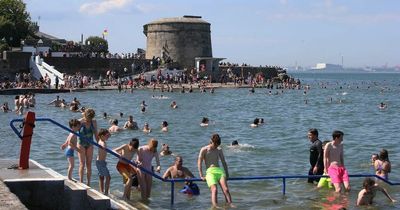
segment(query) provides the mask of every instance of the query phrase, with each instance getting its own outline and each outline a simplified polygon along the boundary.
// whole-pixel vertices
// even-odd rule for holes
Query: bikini
[[[382,178],[383,177],[386,179],[388,179],[388,173],[385,169],[384,171],[382,164],[383,166],[383,161],[382,163],[378,162],[378,165],[376,170],[378,174],[383,174]]]

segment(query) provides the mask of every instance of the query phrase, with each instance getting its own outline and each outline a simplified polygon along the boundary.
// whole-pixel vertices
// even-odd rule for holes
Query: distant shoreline
[[[95,86],[93,87],[82,88],[68,89],[50,89],[36,88],[38,89],[32,88],[25,88],[3,89],[0,90],[0,95],[18,95],[30,93],[50,94],[57,93],[82,92],[91,91],[119,90],[117,86]],[[204,89],[219,88],[251,88],[251,86],[247,84],[241,85],[235,85],[231,82],[225,84],[217,83],[212,83],[207,85]],[[182,86],[174,85],[174,92],[179,92],[184,86],[186,92],[189,90],[190,84],[183,84]],[[150,86],[143,87],[138,87],[132,89],[134,90],[152,90],[154,86]],[[193,84],[192,87],[194,89],[199,89],[198,84]],[[130,88],[122,88],[122,91],[126,90],[130,90]],[[161,89],[160,87],[156,87],[157,90]],[[167,92],[165,87],[165,92]]]

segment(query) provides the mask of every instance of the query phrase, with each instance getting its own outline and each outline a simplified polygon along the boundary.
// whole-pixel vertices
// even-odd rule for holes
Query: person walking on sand
[[[202,147],[199,153],[198,160],[198,167],[199,175],[202,180],[206,180],[211,192],[211,200],[213,207],[218,208],[217,201],[217,184],[219,184],[223,192],[226,202],[232,207],[236,207],[232,203],[232,201],[227,182],[228,177],[229,179],[228,167],[223,153],[220,147],[221,141],[219,134],[212,134],[209,145]],[[206,174],[204,177],[202,165],[203,161],[207,169]],[[219,159],[222,164],[224,169],[219,168]]]
[[[332,134],[333,140],[326,144],[324,152],[324,163],[325,173],[328,173],[335,188],[335,192],[341,192],[343,183],[346,191],[350,191],[349,176],[344,164],[343,149],[343,143],[342,145],[344,133],[341,131],[335,130]]]

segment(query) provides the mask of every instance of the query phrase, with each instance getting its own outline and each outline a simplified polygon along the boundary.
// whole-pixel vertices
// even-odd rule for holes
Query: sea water
[[[196,90],[192,93],[171,93],[148,90],[134,90],[120,93],[116,90],[106,91],[93,91],[55,94],[36,94],[37,105],[32,111],[36,112],[36,117],[50,118],[67,126],[69,118],[80,118],[82,114],[48,105],[57,95],[69,102],[75,97],[86,107],[95,108],[98,128],[106,128],[110,127],[109,120],[101,118],[105,111],[111,118],[118,118],[121,128],[129,115],[133,115],[141,129],[146,121],[153,130],[150,134],[145,134],[140,130],[133,131],[129,130],[112,135],[108,141],[108,147],[113,148],[129,142],[131,138],[138,137],[142,146],[151,138],[156,138],[160,144],[167,143],[173,153],[183,157],[183,164],[198,176],[197,159],[200,148],[209,143],[210,136],[214,133],[220,134],[222,141],[222,148],[229,167],[230,177],[294,175],[307,175],[309,167],[309,142],[307,132],[309,128],[318,128],[320,140],[330,140],[333,129],[344,131],[344,162],[350,174],[371,174],[370,158],[372,153],[378,153],[383,148],[388,149],[393,171],[389,176],[391,181],[400,183],[399,160],[400,74],[332,74],[298,73],[292,75],[310,86],[310,90],[272,90],[272,95],[268,94],[269,89],[259,88],[252,95],[247,88],[217,89],[214,94],[201,93]],[[341,207],[356,209],[355,203],[364,178],[351,178],[350,182],[352,189],[350,193],[336,195],[328,190],[315,190],[315,186],[307,183],[307,179],[286,179],[286,195],[282,194],[282,180],[228,181],[233,201],[239,209],[335,209]],[[67,137],[67,132],[47,122],[36,122],[31,149],[31,158],[46,166],[66,175],[67,161],[60,147]],[[200,196],[189,197],[178,192],[182,185],[176,184],[174,206],[170,206],[170,184],[154,179],[151,200],[147,205],[153,209],[210,209],[210,193],[204,181],[198,183],[201,192]],[[19,158],[20,141],[12,131],[9,125],[10,120],[21,117],[13,113],[0,113],[0,158]],[[115,167],[118,160],[109,154],[107,160],[111,176],[111,193],[118,197],[122,195],[123,188],[122,179]],[[398,203],[391,204],[384,195],[378,193],[373,209],[396,209],[400,207]],[[160,157],[162,169],[160,176],[175,161],[173,156]],[[381,183],[395,199],[400,200],[400,187]],[[98,188],[97,170],[93,161],[92,179],[91,186]],[[256,129],[249,126],[256,117],[265,119],[265,123]],[[163,120],[169,122],[169,132],[163,134],[160,127]],[[208,127],[199,127],[202,117],[208,117],[211,123]],[[2,103],[6,101],[11,105],[15,96],[0,96]],[[76,155],[73,177],[78,179],[78,159]],[[242,146],[236,148],[228,147],[233,140],[237,140]],[[140,104],[144,100],[148,106],[145,113],[141,113]],[[383,110],[377,108],[380,102],[388,103],[388,108]],[[140,194],[135,190],[131,199],[135,201],[140,198]],[[176,100],[178,109],[170,109],[169,104]],[[219,203],[224,204],[222,192],[219,188]],[[95,148],[94,161],[98,152]],[[120,112],[124,115],[121,119]]]

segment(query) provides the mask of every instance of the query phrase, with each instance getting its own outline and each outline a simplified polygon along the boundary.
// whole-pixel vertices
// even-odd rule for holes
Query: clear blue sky
[[[211,30],[213,53],[213,57],[226,57],[226,61],[256,65],[269,65],[294,66],[296,62],[302,66],[313,66],[319,62],[333,63],[340,64],[343,55],[345,66],[359,67],[368,65],[373,66],[382,66],[386,64],[390,66],[400,65],[400,1],[396,0],[219,0],[202,0],[198,1],[180,0],[24,0],[33,21],[39,21],[41,31],[67,40],[80,41],[81,33],[86,38],[93,35],[101,36],[104,29],[108,30],[108,39],[110,52],[134,52],[138,48],[146,49],[146,38],[143,32],[143,25],[157,19],[168,17],[179,17],[185,15],[198,15],[211,24]]]

